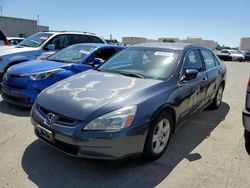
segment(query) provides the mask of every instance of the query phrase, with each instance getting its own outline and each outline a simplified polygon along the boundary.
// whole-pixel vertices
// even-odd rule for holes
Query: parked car
[[[0,29],[0,46],[4,46],[9,45],[8,41],[6,37],[2,31]]]
[[[19,37],[7,37],[7,39],[9,43],[10,46],[16,45],[23,41],[25,38]]]
[[[16,105],[24,107],[31,107],[40,92],[49,86],[61,80],[81,72],[85,71],[94,67],[94,65],[99,64],[106,60],[112,56],[124,48],[116,45],[101,44],[93,43],[86,43],[84,44],[79,44],[73,45],[62,50],[56,53],[44,60],[33,60],[15,65],[8,69],[4,76],[2,84],[2,98],[7,102]]]
[[[55,51],[60,50],[64,48],[73,44],[80,43],[107,43],[102,39],[94,34],[83,32],[67,32],[61,31],[63,32],[40,32],[33,35],[19,43],[18,45],[9,47],[2,48],[0,51],[0,82],[3,76],[7,69],[13,65],[26,61],[35,59],[41,54],[47,51]]]
[[[226,81],[226,67],[211,50],[203,46],[173,43],[157,43],[153,44],[142,44],[129,47],[120,52],[104,63],[93,70],[89,70],[64,80],[44,90],[38,97],[31,110],[31,120],[37,136],[50,145],[62,151],[74,156],[89,158],[108,159],[119,159],[141,154],[147,159],[154,160],[158,158],[165,152],[171,136],[190,114],[208,107],[214,110],[220,106]]]
[[[250,51],[241,51],[244,56],[245,60],[246,61],[250,61]]]
[[[243,110],[242,115],[243,125],[245,130],[244,132],[246,148],[250,155],[250,79],[249,77],[248,83],[247,90],[246,94],[245,107]]]
[[[240,61],[240,62],[245,60],[245,58],[243,54],[238,51],[229,49],[225,49],[221,50],[222,55],[223,54],[227,54],[228,55],[226,60],[231,61]]]

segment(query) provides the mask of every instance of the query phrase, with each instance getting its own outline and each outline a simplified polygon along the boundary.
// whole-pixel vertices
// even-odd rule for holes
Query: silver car
[[[7,69],[13,65],[26,61],[35,59],[43,53],[50,51],[56,51],[64,48],[73,44],[82,43],[106,43],[105,40],[91,33],[81,32],[67,32],[64,31],[60,32],[40,32],[35,34],[24,40],[15,46],[3,47],[0,48],[0,82],[3,76]]]
[[[246,148],[250,154],[250,78],[249,78],[247,90],[246,96],[245,109],[244,107],[242,115],[243,125],[245,129],[245,133],[244,134],[245,136]]]

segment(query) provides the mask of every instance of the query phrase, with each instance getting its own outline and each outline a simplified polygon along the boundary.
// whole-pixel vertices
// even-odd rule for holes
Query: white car
[[[227,54],[228,56],[228,60],[235,61],[244,61],[245,59],[244,55],[241,53],[235,50],[229,49],[223,49],[225,50],[221,50],[222,55],[223,54]]]
[[[24,40],[17,45],[13,46],[8,46],[0,47],[0,82],[3,76],[7,69],[13,65],[26,61],[35,59],[43,53],[52,51],[57,51],[74,44],[81,43],[106,43],[106,41],[92,33],[82,32],[72,32],[61,31],[57,32],[40,32],[33,35]]]
[[[9,43],[10,46],[16,45],[24,40],[26,38],[18,37],[7,37],[7,39]]]

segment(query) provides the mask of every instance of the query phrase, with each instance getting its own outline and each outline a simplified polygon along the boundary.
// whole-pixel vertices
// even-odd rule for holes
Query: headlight
[[[22,74],[19,76],[27,76],[31,78],[33,80],[42,80],[47,78],[54,74],[58,73],[59,72],[63,71],[63,69],[59,69],[61,68],[42,72],[32,73]]]
[[[86,125],[83,129],[84,130],[119,130],[121,129],[130,127],[135,115],[137,107],[135,106],[129,106],[112,112],[101,116],[95,119]]]

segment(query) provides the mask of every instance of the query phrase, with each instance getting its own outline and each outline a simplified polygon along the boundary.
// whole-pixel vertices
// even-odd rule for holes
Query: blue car
[[[7,102],[11,104],[28,108],[31,107],[40,92],[49,86],[61,80],[69,77],[92,68],[108,59],[115,54],[123,49],[124,47],[113,45],[93,43],[86,43],[84,44],[79,44],[73,45],[62,50],[50,56],[46,59],[42,60],[37,59],[16,65],[9,68],[5,75],[1,84],[2,88],[2,98]]]

